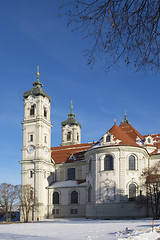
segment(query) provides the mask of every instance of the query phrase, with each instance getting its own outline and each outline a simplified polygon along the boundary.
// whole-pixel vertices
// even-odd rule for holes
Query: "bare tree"
[[[7,222],[10,221],[11,221],[12,212],[14,208],[14,207],[18,205],[18,196],[16,188],[14,185],[5,183],[1,183],[0,186],[0,206],[1,210],[4,214]]]
[[[159,70],[160,68],[160,28],[159,24],[160,16],[160,0],[124,0],[120,1],[114,0],[75,0],[67,1],[65,0],[63,5],[60,8],[61,10],[57,16],[67,16],[67,26],[73,25],[72,31],[77,30],[81,31],[83,38],[90,38],[90,48],[87,52],[88,60],[88,64],[94,63],[97,58],[97,56],[104,57],[106,64],[106,68],[107,70],[114,65],[117,65],[120,59],[123,58],[124,62],[128,65],[134,66],[136,70],[144,69]]]
[[[27,184],[28,185],[19,185],[18,188],[18,194],[20,201],[21,214],[23,214],[24,223],[29,221],[29,218],[31,215],[32,221],[34,217],[33,214],[37,207],[37,198],[36,198],[34,189],[31,185]]]
[[[142,178],[143,184],[142,184],[145,189],[146,193],[146,196],[148,200],[149,205],[151,206],[153,217],[155,219],[159,219],[160,215],[160,162],[156,163],[156,164],[149,168],[144,169],[143,173],[142,174]]]

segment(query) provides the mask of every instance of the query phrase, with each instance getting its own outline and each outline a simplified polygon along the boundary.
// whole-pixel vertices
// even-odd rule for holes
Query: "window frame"
[[[138,170],[138,163],[137,158],[134,154],[130,154],[128,158],[128,170],[130,171],[134,171]],[[130,158],[132,157],[135,159],[132,159]],[[133,161],[134,160],[134,163],[130,161]]]
[[[36,108],[35,104],[33,105],[31,105],[30,112],[30,116],[32,116],[32,118],[35,114],[35,108]]]
[[[33,134],[30,134],[30,142],[33,142]]]
[[[105,141],[106,139],[106,143],[111,142],[111,135],[109,134],[107,135]]]
[[[47,143],[47,136],[48,135],[44,134],[44,143],[48,144]]]
[[[43,114],[46,119],[47,117],[47,110],[48,109],[44,108],[44,114]]]
[[[66,139],[67,141],[71,141],[71,131],[68,131],[67,134]]]
[[[52,214],[55,215],[59,215],[59,209],[55,208],[52,209]]]
[[[128,187],[128,197],[129,201],[135,201],[137,193],[137,185],[134,183],[130,183]],[[133,190],[132,188],[131,190],[131,185],[133,187],[134,185],[134,192]]]
[[[75,209],[70,209],[70,214],[73,215],[77,215],[78,213],[78,209],[77,208]]]
[[[79,141],[79,133],[77,133],[77,141]]]
[[[60,193],[58,191],[54,191],[52,197],[52,204],[55,205],[59,205],[60,203]],[[56,197],[53,195],[57,194],[57,196]],[[57,202],[57,200],[58,200],[58,201]]]
[[[79,202],[79,192],[76,190],[72,190],[70,193],[70,203],[73,204],[78,204]],[[76,196],[73,195],[73,193],[76,193]]]
[[[67,180],[76,180],[76,169],[73,167],[69,168],[67,170]],[[74,168],[74,173],[71,173],[71,172]],[[73,174],[73,175],[72,176],[72,174]]]
[[[33,170],[30,170],[30,176],[29,174],[30,178],[33,178]]]
[[[104,161],[104,171],[113,171],[114,169],[114,158],[112,154],[106,154],[103,161]],[[110,159],[108,158],[106,157],[110,157]]]

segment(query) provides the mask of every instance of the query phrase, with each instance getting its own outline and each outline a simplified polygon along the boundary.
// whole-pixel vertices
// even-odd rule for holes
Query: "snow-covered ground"
[[[160,233],[157,233],[156,230],[160,229],[159,227],[160,221],[155,221],[155,231],[151,232],[152,226],[152,220],[147,219],[135,220],[97,220],[75,219],[54,219],[52,220],[48,220],[32,223],[26,223],[4,224],[0,224],[0,239],[18,239],[49,240],[91,240],[95,239],[102,240],[120,240],[124,239],[139,240],[160,240]]]

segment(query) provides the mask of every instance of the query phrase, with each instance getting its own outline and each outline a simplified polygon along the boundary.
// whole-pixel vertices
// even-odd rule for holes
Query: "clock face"
[[[33,102],[35,100],[35,96],[33,95],[31,96],[30,97],[30,102]]]
[[[44,153],[47,154],[48,152],[48,148],[46,147],[44,147]]]
[[[35,147],[32,145],[28,147],[27,151],[30,153],[32,153],[34,151]]]

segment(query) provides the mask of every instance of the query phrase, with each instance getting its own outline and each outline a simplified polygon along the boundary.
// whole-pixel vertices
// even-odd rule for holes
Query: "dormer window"
[[[47,117],[47,111],[45,107],[44,110],[44,117]]]
[[[70,155],[69,160],[76,160],[76,155],[75,157],[72,153],[71,156]]]
[[[109,135],[107,135],[106,140],[106,142],[110,142],[111,140],[111,136]]]
[[[34,116],[35,112],[35,105],[32,105],[30,111],[30,116]]]
[[[103,137],[103,142],[100,144],[104,145],[107,144],[105,145],[109,145],[115,142],[113,140],[114,136],[108,131],[107,132]]]
[[[144,143],[144,144],[149,145],[153,145],[154,143],[152,136],[150,136],[150,135],[146,137]]]
[[[67,135],[67,141],[71,141],[71,132],[68,132]]]

